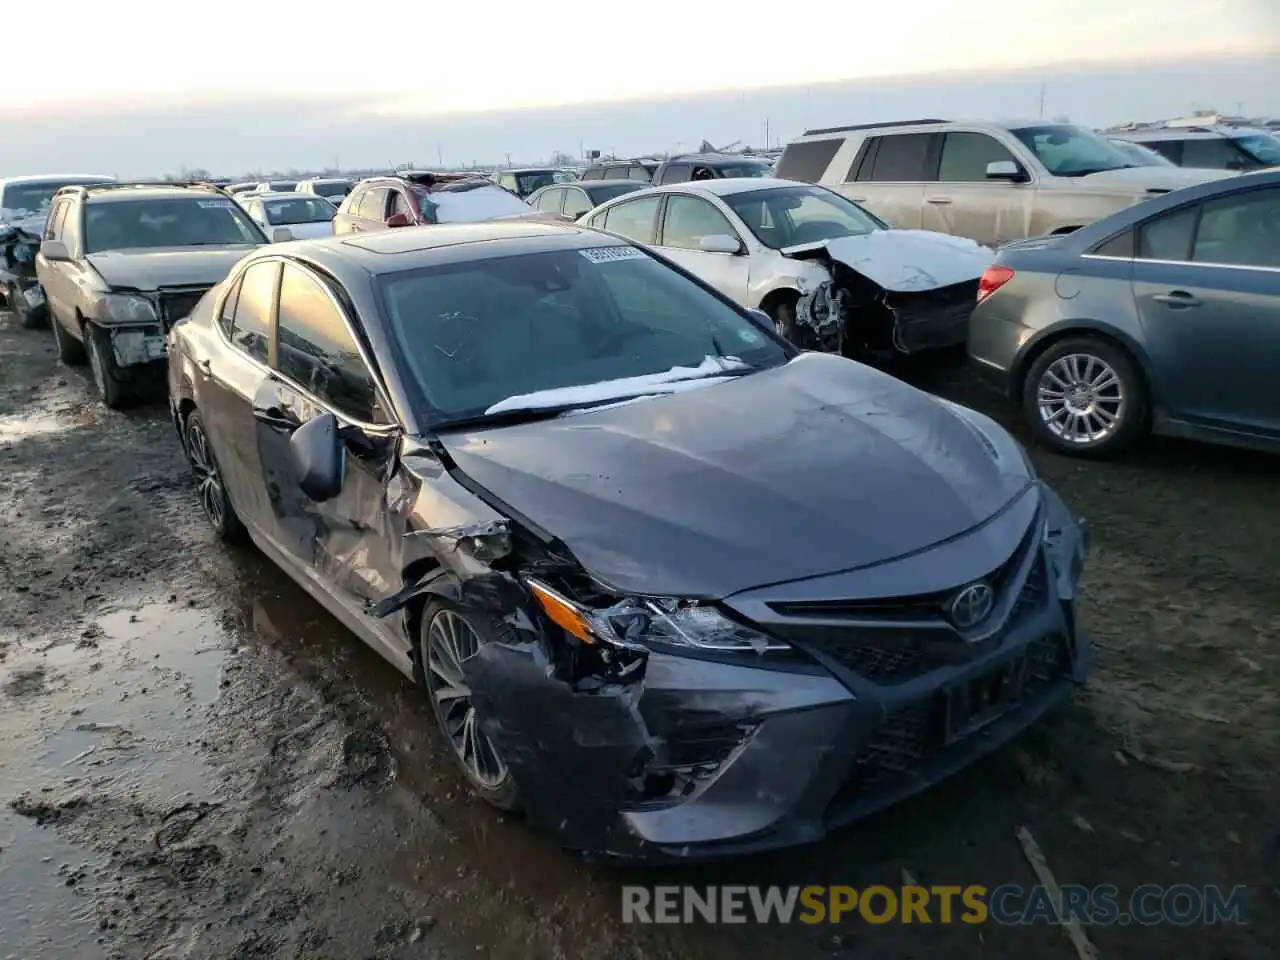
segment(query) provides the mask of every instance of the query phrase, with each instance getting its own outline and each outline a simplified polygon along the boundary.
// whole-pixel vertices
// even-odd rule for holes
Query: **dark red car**
[[[388,176],[362,180],[343,201],[333,221],[335,235],[340,235],[408,226],[518,218],[541,219],[563,219],[536,210],[524,201],[486,178],[472,174],[417,172],[409,172]]]

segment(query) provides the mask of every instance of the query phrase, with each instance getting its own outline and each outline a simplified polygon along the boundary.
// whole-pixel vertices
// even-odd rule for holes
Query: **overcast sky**
[[[258,169],[372,164],[531,160],[584,146],[625,153],[696,146],[699,140],[762,142],[794,135],[807,126],[911,116],[1036,116],[1045,85],[1045,113],[1097,124],[1187,111],[1199,105],[1280,115],[1280,2],[1272,0],[1042,0],[1012,8],[984,0],[920,0],[896,5],[817,0],[793,7],[775,3],[692,6],[682,0],[650,0],[618,16],[615,30],[600,5],[559,1],[542,27],[528,1],[488,0],[477,17],[417,16],[392,6],[373,19],[354,8],[260,0],[222,0],[213,16],[208,7],[123,0],[104,17],[101,0],[60,0],[58,22],[78,25],[49,36],[51,57],[27,58],[32,77],[11,77],[1,113],[0,174],[71,169],[133,175],[198,166],[229,174]],[[38,38],[51,22],[46,7],[22,2],[3,14],[6,38]]]

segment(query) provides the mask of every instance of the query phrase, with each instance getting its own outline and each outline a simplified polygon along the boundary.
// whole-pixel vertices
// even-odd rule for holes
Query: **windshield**
[[[339,183],[319,183],[313,184],[313,191],[318,195],[328,197],[345,197],[351,190],[350,184],[338,182]]]
[[[602,181],[585,187],[593,204],[599,204],[615,197],[647,187],[647,184],[637,181],[630,181],[614,182]]]
[[[262,235],[235,202],[227,199],[174,198],[102,202],[87,205],[85,216],[85,246],[87,254],[109,250],[205,245],[254,245],[264,242]]]
[[[555,182],[560,183],[572,183],[576,182],[578,178],[570,171],[558,170],[553,174]]]
[[[437,422],[480,416],[507,399],[517,408],[549,405],[546,397],[523,399],[543,391],[557,390],[556,404],[609,395],[609,382],[614,384],[613,398],[657,391],[619,382],[636,377],[687,379],[777,365],[787,360],[787,351],[729,304],[635,247],[617,245],[468,261],[386,276],[379,283],[392,330],[412,376]],[[707,361],[707,357],[734,356],[739,361]],[[564,388],[585,388],[566,394]]]
[[[1173,162],[1152,149],[1130,141],[1111,140],[1110,142],[1122,152],[1132,163],[1142,166],[1177,166]]]
[[[1267,133],[1232,137],[1237,146],[1245,152],[1267,166],[1280,165],[1280,139]]]
[[[433,224],[470,222],[531,213],[533,209],[528,203],[504,189],[495,185],[482,182],[474,185],[469,184],[463,188],[443,189],[429,192],[421,188],[414,188],[424,222]]]
[[[295,192],[297,185],[297,181],[272,181],[268,184],[269,192]]]
[[[554,171],[540,171],[518,174],[516,176],[518,190],[523,194],[528,194],[540,188],[560,181]]]
[[[338,211],[328,200],[309,198],[304,195],[299,195],[299,199],[264,200],[263,205],[267,221],[274,226],[331,221]]]
[[[887,226],[861,207],[839,195],[819,187],[804,185],[757,190],[727,195],[721,198],[744,222],[759,241],[766,246],[775,249],[847,236],[864,235]]]
[[[5,188],[3,196],[0,200],[0,209],[31,214],[47,213],[53,197],[58,189],[70,185],[109,182],[102,179],[89,180],[81,179],[8,184]]]
[[[1122,150],[1105,138],[1086,128],[1068,124],[1052,124],[1016,129],[1012,131],[1022,143],[1032,150],[1049,173],[1054,176],[1073,177],[1122,168],[1138,166]]]
[[[772,175],[772,168],[767,164],[760,162],[753,162],[719,167],[720,176],[724,178],[753,178],[768,177]]]

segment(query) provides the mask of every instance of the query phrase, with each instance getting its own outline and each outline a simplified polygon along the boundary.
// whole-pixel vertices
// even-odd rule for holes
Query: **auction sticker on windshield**
[[[208,209],[229,209],[232,205],[231,200],[211,200],[209,201],[197,201],[200,207]]]
[[[578,251],[587,259],[595,264],[629,260],[646,259],[647,255],[638,248],[629,246],[607,246],[609,247],[588,248]]]

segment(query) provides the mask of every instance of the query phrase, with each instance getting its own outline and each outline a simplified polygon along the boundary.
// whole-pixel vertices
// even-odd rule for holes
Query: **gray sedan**
[[[1117,452],[1147,431],[1280,452],[1280,231],[1280,169],[1195,186],[1140,203],[1067,236],[1025,240],[1003,247],[980,284],[979,304],[970,321],[969,352],[978,369],[1022,406],[1035,435],[1063,453],[1097,457]]]

